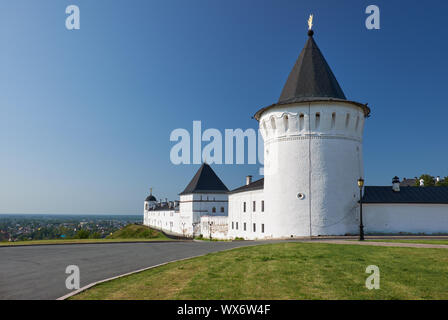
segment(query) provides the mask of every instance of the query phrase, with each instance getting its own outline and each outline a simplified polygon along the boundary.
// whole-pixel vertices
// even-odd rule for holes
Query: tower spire
[[[308,21],[307,20],[308,26],[308,36],[312,37],[314,33],[313,29],[312,31],[313,23],[313,16],[314,18],[313,14],[310,14]]]
[[[308,30],[312,30],[313,22],[313,14],[310,14],[308,21]]]

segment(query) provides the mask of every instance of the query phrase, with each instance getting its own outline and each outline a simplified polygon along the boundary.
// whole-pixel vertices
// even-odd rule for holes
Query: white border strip
[[[214,251],[199,255],[184,258],[170,261],[159,264],[123,274],[105,279],[94,282],[87,285],[81,288],[76,290],[56,299],[57,300],[65,300],[90,288],[94,286],[102,283],[120,278],[134,274],[142,272],[147,270],[165,265],[170,263],[182,261],[191,259],[204,256],[208,254],[228,251],[237,249],[250,246],[265,245],[259,243],[257,244],[250,244],[236,247],[222,250]],[[265,243],[269,245],[269,242]]]
[[[123,274],[105,279],[91,283],[83,287],[65,295],[56,299],[57,300],[65,300],[86,290],[92,287],[102,283],[120,278],[128,276],[133,274],[142,272],[147,270],[165,265],[173,262],[177,262],[181,261],[195,258],[207,255],[208,253],[205,254],[176,260],[166,262],[152,266],[133,271]],[[234,249],[236,248],[231,248]],[[219,252],[221,251],[216,251]]]

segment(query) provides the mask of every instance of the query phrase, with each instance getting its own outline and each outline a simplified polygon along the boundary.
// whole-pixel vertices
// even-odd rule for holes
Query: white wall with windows
[[[243,238],[247,240],[262,239],[270,238],[271,237],[268,231],[269,227],[266,223],[266,215],[263,189],[254,190],[230,194],[229,199],[228,237],[232,239],[237,238]]]
[[[171,234],[182,234],[180,219],[180,212],[174,209],[170,210],[144,210],[144,219],[143,224],[152,228],[164,231]]]
[[[179,205],[176,209],[168,209],[164,210],[155,208],[145,203],[144,212],[144,225],[172,234],[184,236],[197,236],[202,233],[201,228],[201,216],[223,217],[227,218],[228,212],[228,195],[224,193],[202,193],[204,194],[195,193],[193,194],[181,195]]]

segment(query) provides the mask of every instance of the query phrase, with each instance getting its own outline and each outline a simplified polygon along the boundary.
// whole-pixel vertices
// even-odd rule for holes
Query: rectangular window
[[[246,230],[246,223],[243,224],[244,230],[245,232]]]
[[[243,205],[243,212],[246,212],[246,202],[244,202]]]
[[[261,232],[264,233],[264,224],[262,224],[261,227]]]
[[[238,222],[236,222],[236,230],[238,230]]]
[[[253,223],[253,232],[256,232],[256,225],[257,224]]]
[[[262,200],[261,203],[261,211],[264,212],[264,200]]]
[[[253,212],[257,211],[256,210],[256,201],[253,201]]]
[[[232,229],[234,229],[234,222],[232,220]]]

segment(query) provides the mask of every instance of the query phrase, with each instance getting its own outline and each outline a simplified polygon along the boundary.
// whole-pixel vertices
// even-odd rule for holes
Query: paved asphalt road
[[[0,247],[0,299],[56,299],[70,292],[65,286],[65,281],[68,276],[65,272],[67,265],[77,265],[80,269],[81,287],[93,282],[162,263],[232,248],[256,244],[258,242],[167,242],[163,243],[129,243],[107,244],[57,245],[12,247]]]

